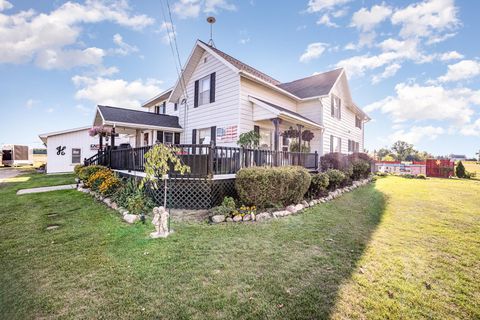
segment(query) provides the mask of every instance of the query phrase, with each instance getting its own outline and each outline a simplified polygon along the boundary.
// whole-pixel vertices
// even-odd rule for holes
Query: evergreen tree
[[[456,168],[455,173],[458,178],[465,178],[467,177],[465,168],[462,162],[461,161],[457,164]]]

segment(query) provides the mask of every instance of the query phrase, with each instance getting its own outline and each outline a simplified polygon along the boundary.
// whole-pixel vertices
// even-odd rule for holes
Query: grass
[[[476,173],[474,178],[473,176],[472,179],[480,180],[480,162],[474,161],[465,161],[461,163],[463,163],[467,172],[472,173]]]
[[[88,195],[71,190],[20,196],[13,195],[17,189],[37,186],[70,183],[72,176],[47,176],[32,174],[28,181],[0,185],[0,263],[2,267],[0,278],[0,313],[4,319],[33,318],[133,318],[192,319],[325,318],[344,319],[427,318],[472,319],[480,317],[480,244],[480,204],[478,198],[480,183],[473,181],[432,179],[422,180],[387,177],[326,204],[307,209],[304,214],[256,224],[218,225],[174,223],[175,233],[166,239],[149,240],[148,235],[154,228],[151,224],[130,226],[123,223],[116,213],[93,201]],[[58,224],[61,228],[51,231],[44,230],[48,224]]]

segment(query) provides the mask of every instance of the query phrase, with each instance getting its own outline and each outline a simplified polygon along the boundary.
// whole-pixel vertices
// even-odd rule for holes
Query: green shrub
[[[226,217],[231,216],[232,214],[236,209],[236,205],[235,200],[231,197],[224,197],[222,204],[218,206],[211,209],[210,212],[211,215],[223,215]]]
[[[87,182],[91,175],[102,169],[105,169],[106,167],[98,165],[82,166],[80,164],[80,166],[75,173],[77,177],[81,180],[85,182]]]
[[[455,169],[455,175],[459,178],[468,178],[466,170],[462,162],[460,160]]]
[[[375,175],[379,177],[384,177],[388,176],[388,173],[384,172],[376,172]]]
[[[279,167],[275,168],[259,167],[243,168],[237,173],[236,180],[236,189],[242,203],[248,205],[255,205],[262,208],[278,204],[286,205],[298,202],[302,200],[310,185],[311,177],[307,170],[301,167]]]
[[[127,208],[129,198],[137,193],[137,189],[139,189],[139,185],[138,184],[134,178],[129,178],[129,179],[122,181],[120,186],[117,191],[116,191],[112,197],[112,198],[120,207]]]
[[[401,176],[408,179],[412,179],[415,178],[415,175],[411,174],[404,174]]]
[[[120,186],[120,180],[115,173],[110,169],[104,167],[94,173],[90,175],[86,183],[92,190],[97,191],[104,195],[108,196],[113,194]]]
[[[345,173],[339,170],[335,169],[330,169],[326,171],[326,172],[329,182],[329,190],[334,190],[336,189],[344,183],[347,177],[346,177]]]
[[[427,178],[425,174],[420,174],[416,175],[416,178],[419,179],[424,179],[425,180]]]
[[[329,184],[329,178],[327,174],[325,173],[319,173],[312,175],[311,183],[308,192],[309,197],[314,197],[312,198],[323,196],[327,193],[328,188]]]
[[[82,164],[77,164],[79,165],[75,165],[74,169],[74,173],[77,178],[79,178],[79,173],[83,170],[85,166]]]
[[[359,180],[365,178],[367,178],[370,173],[370,169],[371,169],[370,163],[364,160],[359,159],[352,162],[351,170],[352,168],[352,173],[350,177],[354,180]]]

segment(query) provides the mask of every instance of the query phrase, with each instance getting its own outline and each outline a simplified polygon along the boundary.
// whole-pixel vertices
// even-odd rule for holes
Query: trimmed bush
[[[353,180],[358,180],[363,178],[367,178],[371,171],[371,167],[370,163],[364,160],[359,159],[353,161],[352,164],[351,169],[352,167],[352,172],[350,176]]]
[[[98,165],[96,165],[84,166],[80,165],[75,167],[77,170],[75,173],[77,177],[78,178],[83,181],[88,185],[88,181],[91,175],[102,169],[107,169],[106,167]]]
[[[242,203],[248,205],[255,205],[261,208],[278,205],[287,205],[300,202],[303,198],[309,187],[311,182],[311,176],[305,168],[299,167],[280,167],[274,168],[262,167],[243,168],[236,174],[236,189]]]
[[[416,177],[417,179],[421,179],[425,180],[427,178],[425,174],[417,174]]]
[[[309,197],[314,197],[312,198],[323,196],[327,194],[329,183],[329,178],[327,174],[325,173],[318,173],[312,175],[311,183],[308,192]]]
[[[331,169],[326,171],[326,175],[328,176],[329,184],[329,190],[334,190],[338,188],[339,186],[343,185],[347,177],[346,177],[345,173],[339,170],[335,169]]]
[[[465,168],[462,162],[460,161],[457,165],[455,169],[455,175],[459,178],[467,178],[468,176]]]

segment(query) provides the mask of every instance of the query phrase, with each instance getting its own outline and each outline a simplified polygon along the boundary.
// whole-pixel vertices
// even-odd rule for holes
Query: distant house
[[[467,159],[466,156],[467,155],[460,155],[454,154],[450,154],[449,157],[451,160],[456,161],[465,161]]]

